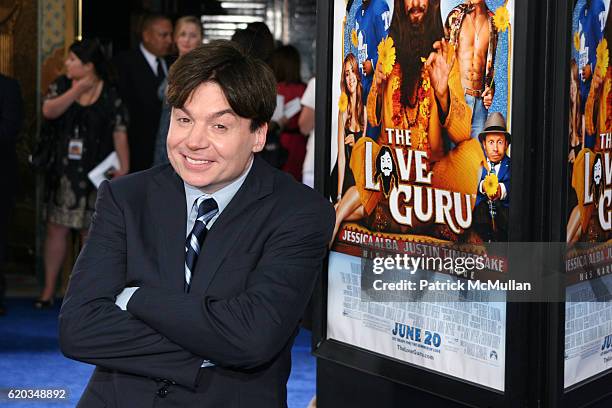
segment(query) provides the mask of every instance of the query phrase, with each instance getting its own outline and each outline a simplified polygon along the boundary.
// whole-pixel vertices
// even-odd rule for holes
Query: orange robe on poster
[[[596,142],[594,148],[595,152],[601,150],[599,136],[603,133],[609,133],[612,129],[612,67],[608,67],[602,83],[596,92],[592,88],[588,95],[585,105],[585,125],[587,133],[596,135]]]
[[[600,135],[612,131],[612,67],[608,67],[601,87],[596,92],[590,91],[585,105],[585,125],[587,133],[596,134],[596,139],[595,144],[592,150],[583,147],[576,157],[574,163],[571,184],[576,193],[578,200],[577,206],[580,214],[580,223],[582,234],[586,234],[588,229],[590,219],[592,218],[595,207],[594,203],[584,204],[584,197],[586,188],[584,179],[585,167],[592,168],[597,153],[602,151]],[[585,159],[586,153],[589,153],[589,162],[585,164]]]
[[[594,203],[584,204],[585,189],[589,187],[585,185],[585,165],[586,153],[589,153],[589,162],[586,164],[590,170],[593,166],[595,159],[596,153],[590,149],[586,148],[583,148],[576,157],[574,163],[571,183],[576,193],[578,201],[577,207],[578,207],[580,214],[580,223],[582,234],[587,233],[589,222],[593,214],[594,207]]]
[[[459,75],[458,64],[454,64],[449,77],[449,111],[444,122],[441,123],[435,96],[427,71],[423,68],[419,90],[421,97],[417,96],[418,102],[414,108],[400,106],[399,91],[402,79],[399,64],[396,63],[383,86],[380,103],[376,104],[380,90],[374,82],[367,100],[367,119],[373,126],[382,125],[378,143],[367,137],[363,137],[354,146],[350,166],[354,174],[361,202],[367,214],[371,213],[381,199],[383,193],[365,189],[365,142],[372,142],[373,160],[376,158],[381,145],[387,145],[395,149],[395,139],[389,143],[386,128],[411,130],[411,146],[399,145],[404,151],[413,150],[425,151],[429,159],[428,170],[432,170],[432,187],[470,195],[474,206],[482,166],[487,166],[483,151],[478,140],[470,138],[472,111],[465,102]],[[443,128],[447,130],[449,137],[456,146],[445,155],[442,136]]]

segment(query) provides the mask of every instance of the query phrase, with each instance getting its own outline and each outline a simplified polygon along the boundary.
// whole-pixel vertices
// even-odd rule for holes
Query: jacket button
[[[161,398],[165,398],[168,394],[168,389],[166,387],[162,387],[157,391],[157,395]]]

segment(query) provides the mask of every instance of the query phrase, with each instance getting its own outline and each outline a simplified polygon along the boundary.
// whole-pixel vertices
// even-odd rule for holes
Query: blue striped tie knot
[[[207,233],[206,225],[218,212],[218,206],[216,202],[213,198],[205,199],[204,196],[197,199],[198,211],[196,220],[192,229],[186,240],[185,275],[185,292],[188,292],[190,287],[192,275],[195,270],[196,263],[203,243]]]

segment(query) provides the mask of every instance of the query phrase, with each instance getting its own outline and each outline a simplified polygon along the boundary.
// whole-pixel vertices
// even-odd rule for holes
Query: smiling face
[[[176,27],[175,36],[175,40],[178,51],[180,56],[185,54],[190,51],[196,48],[202,41],[201,29],[193,23],[189,22],[185,22]]]
[[[186,183],[198,188],[207,193],[211,194],[226,186],[239,177],[247,168],[255,152],[263,150],[266,138],[267,124],[263,125],[253,132],[250,130],[251,120],[237,115],[230,106],[220,86],[214,82],[206,82],[199,85],[187,100],[183,108],[173,108],[167,142],[169,160],[175,170]]]
[[[578,96],[579,73],[577,64],[572,58],[570,65],[570,99],[572,103],[576,103]]]
[[[346,62],[344,68],[345,82],[347,89],[348,93],[353,94],[355,93],[357,84],[357,77],[353,67],[350,62]]]
[[[593,179],[596,185],[599,185],[601,181],[602,177],[602,164],[601,160],[596,160],[596,161],[593,168]]]
[[[387,150],[381,157],[380,160],[380,167],[383,174],[387,177],[392,173],[393,167],[393,162],[390,154]]]
[[[577,97],[578,89],[577,84],[573,79],[570,83],[570,98],[571,102],[575,102]]]
[[[421,23],[426,15],[429,4],[429,0],[404,0],[404,7],[406,15],[410,17],[410,21],[413,25],[417,25]]]

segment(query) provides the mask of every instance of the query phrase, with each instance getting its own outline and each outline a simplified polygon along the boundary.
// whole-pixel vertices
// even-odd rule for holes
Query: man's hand
[[[435,92],[436,97],[444,113],[448,113],[449,101],[449,94],[448,81],[452,64],[447,63],[448,49],[448,42],[443,39],[435,42],[433,46],[434,50],[429,56],[425,63],[425,67],[429,74],[431,82]]]
[[[483,103],[485,107],[487,110],[491,107],[494,95],[494,91],[489,86],[485,86],[484,92],[482,93]]]
[[[366,60],[363,64],[363,69],[366,76],[369,76],[373,74],[373,66],[371,60]]]
[[[495,195],[489,197],[490,200],[492,201],[496,201],[500,200],[502,194],[501,185],[502,184],[498,184],[498,187],[496,192]]]
[[[591,92],[595,95],[597,95],[597,93],[601,88],[602,90],[601,85],[602,85],[605,79],[604,77],[600,76],[598,72],[593,76],[593,78],[591,83],[590,92]]]
[[[385,81],[387,80],[388,76],[387,74],[384,74],[381,62],[379,61],[378,61],[374,75],[374,79],[373,83],[375,84],[377,88],[380,88]]]
[[[112,178],[114,179],[125,175],[128,174],[128,170],[121,167],[119,169],[115,169],[112,173]]]
[[[288,118],[283,115],[278,121],[278,125],[282,131],[284,129],[288,122]]]

